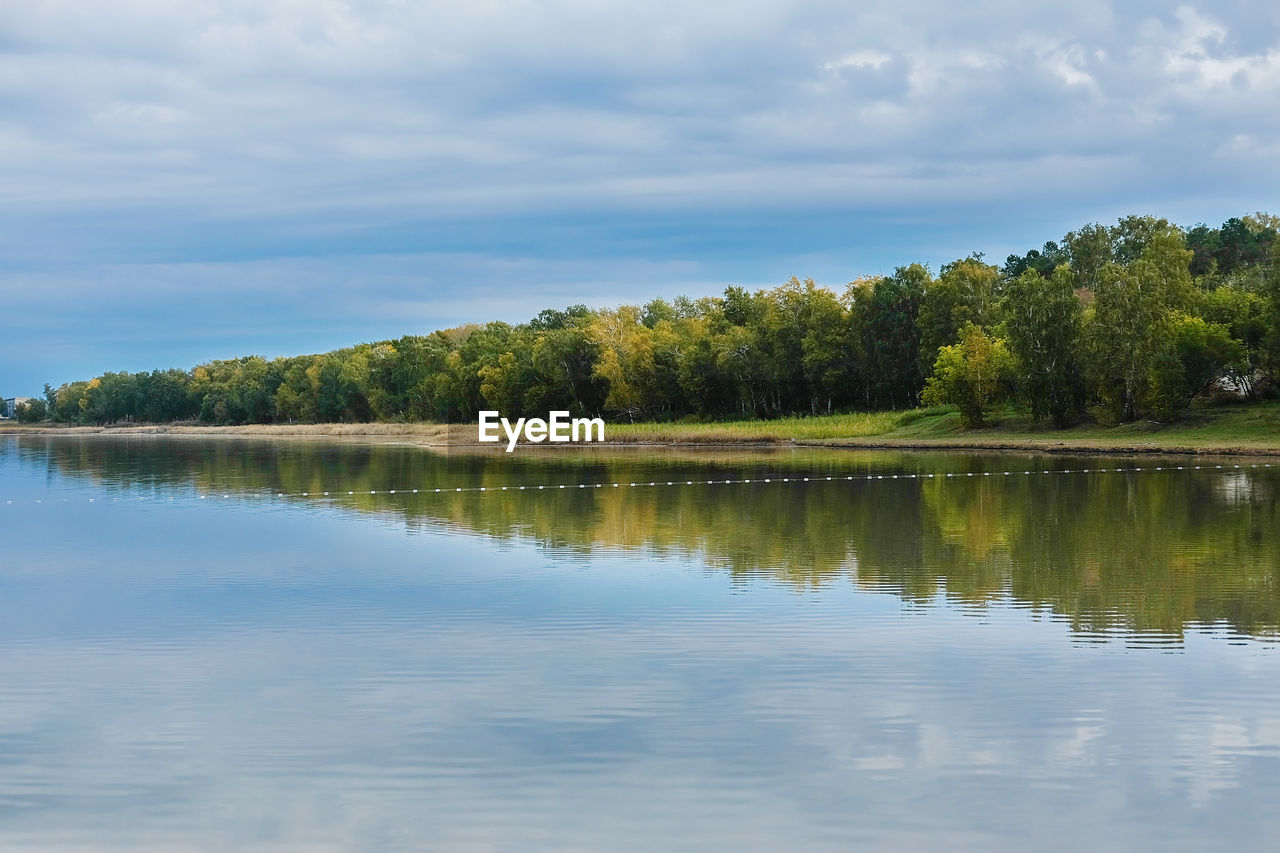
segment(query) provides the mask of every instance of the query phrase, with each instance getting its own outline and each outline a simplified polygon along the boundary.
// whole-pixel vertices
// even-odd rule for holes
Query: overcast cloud
[[[916,259],[936,264],[978,249],[997,259],[1093,220],[1146,211],[1188,223],[1280,207],[1280,8],[1273,3],[941,2],[798,3],[328,2],[321,0],[46,0],[0,5],[0,388],[5,396],[109,370],[183,366],[212,357],[313,351],[469,321],[525,318],[542,307],[580,301],[602,304],[781,282],[794,273],[834,285]]]

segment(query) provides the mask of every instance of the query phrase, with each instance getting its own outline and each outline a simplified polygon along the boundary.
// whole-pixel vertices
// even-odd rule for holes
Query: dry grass
[[[950,408],[714,423],[609,424],[605,430],[608,445],[738,446],[759,445],[819,445],[831,447],[959,448],[1008,449],[1050,451],[1280,454],[1280,403],[1200,408],[1182,422],[1173,424],[1134,423],[1111,427],[1089,424],[1061,431],[1012,415],[982,430],[962,430],[957,414]],[[380,423],[222,426],[172,425],[120,425],[108,427],[62,427],[5,423],[0,433],[23,434],[225,436],[331,439],[427,445],[476,445],[474,424],[455,425]]]
[[[830,415],[815,417],[709,423],[674,423],[610,424],[605,434],[610,443],[714,444],[787,443],[842,438],[880,436],[898,427],[906,412],[878,412]]]

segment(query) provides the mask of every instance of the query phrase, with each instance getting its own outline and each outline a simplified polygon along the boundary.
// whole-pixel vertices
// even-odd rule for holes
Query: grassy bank
[[[665,423],[609,424],[607,435],[610,442],[652,443],[695,443],[718,444],[811,442],[880,436],[890,433],[906,422],[913,422],[922,417],[937,417],[944,410],[915,410],[908,412],[885,412],[840,414],[814,417],[703,423]]]
[[[1280,454],[1280,401],[1261,404],[1207,407],[1195,410],[1176,423],[1158,423],[1147,420],[1113,426],[1086,424],[1063,430],[1036,423],[1024,415],[1009,413],[981,429],[963,429],[957,412],[945,408],[809,418],[697,425],[673,424],[620,425],[611,427],[609,441],[669,443],[734,443],[757,442],[835,446],[969,448],[1067,450],[1126,452],[1234,452]]]
[[[1138,422],[1113,426],[1083,424],[1063,431],[1033,422],[1025,416],[1010,411],[983,429],[964,430],[956,412],[948,408],[712,423],[610,424],[607,430],[608,443],[702,446],[767,445],[811,445],[831,447],[957,448],[1025,449],[1052,451],[1280,454],[1280,401],[1260,404],[1198,408],[1176,423]],[[261,425],[218,427],[180,425],[91,427],[66,427],[8,424],[0,425],[0,433],[113,434],[164,434],[168,435],[342,438],[434,445],[456,442],[459,437],[470,437],[467,425],[403,424],[369,424]]]

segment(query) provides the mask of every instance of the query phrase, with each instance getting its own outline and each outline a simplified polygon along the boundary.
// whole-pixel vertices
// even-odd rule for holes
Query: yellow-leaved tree
[[[923,393],[925,405],[952,404],[958,406],[964,426],[972,428],[983,425],[988,408],[1007,398],[1014,373],[1014,360],[1002,339],[989,336],[980,326],[971,323],[962,328],[959,343],[941,348]]]
[[[654,399],[654,358],[652,330],[642,324],[640,309],[635,306],[625,305],[613,310],[606,309],[600,310],[590,326],[592,340],[601,348],[594,374],[608,382],[608,392],[604,407],[624,414],[632,421],[645,410],[645,401]]]

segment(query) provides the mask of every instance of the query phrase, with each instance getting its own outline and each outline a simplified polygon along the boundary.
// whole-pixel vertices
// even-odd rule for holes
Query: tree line
[[[753,292],[731,285],[720,296],[593,309],[581,305],[543,311],[526,323],[489,322],[292,358],[245,357],[147,373],[111,373],[53,388],[19,414],[25,419],[87,424],[197,420],[213,424],[473,420],[482,408],[522,417],[562,408],[578,415],[637,420],[755,418],[954,403],[968,425],[980,425],[995,406],[1013,402],[1062,427],[1091,416],[1105,422],[1177,417],[1195,398],[1225,383],[1248,399],[1273,391],[1280,370],[1280,217],[1260,213],[1228,220],[1219,227],[1180,228],[1161,218],[1129,216],[1112,225],[1090,224],[996,266],[977,253],[944,265],[936,274],[918,262],[897,268],[891,275],[857,278],[840,293],[794,278],[779,287]]]

